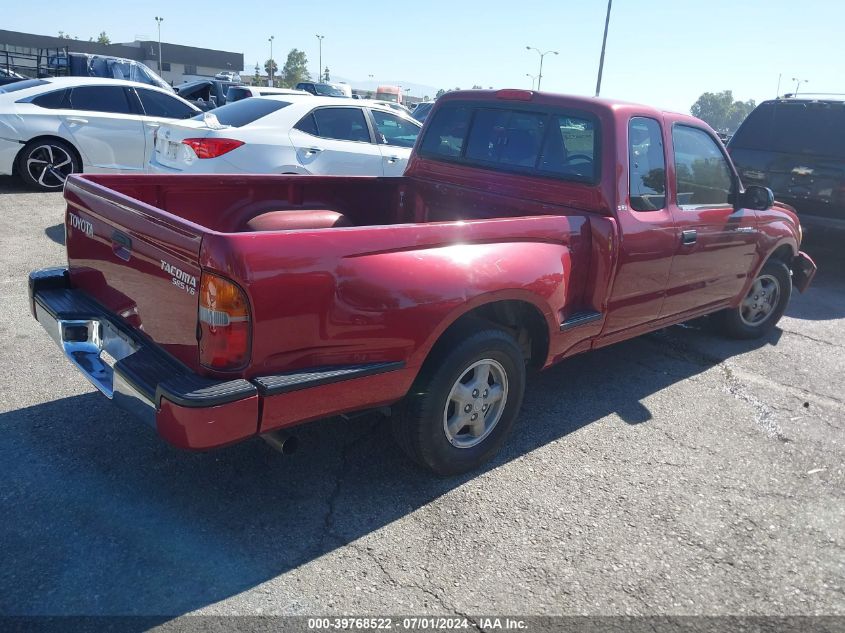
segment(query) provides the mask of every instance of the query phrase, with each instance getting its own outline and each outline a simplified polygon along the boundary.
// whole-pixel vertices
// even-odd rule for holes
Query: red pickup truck
[[[98,390],[152,424],[163,438],[180,448],[209,449],[260,435],[278,444],[289,427],[326,416],[390,407],[396,439],[413,460],[440,474],[472,470],[498,451],[520,411],[528,368],[543,369],[570,356],[710,313],[729,336],[757,337],[772,329],[785,310],[793,285],[803,292],[815,274],[815,263],[800,250],[801,228],[793,210],[773,202],[769,189],[743,186],[717,135],[700,120],[639,105],[518,90],[452,92],[437,101],[403,177],[88,175],[70,177],[65,186],[68,267],[30,274],[32,313]]]

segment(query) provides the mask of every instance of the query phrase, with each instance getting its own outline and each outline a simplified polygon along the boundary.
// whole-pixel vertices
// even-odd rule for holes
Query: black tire
[[[439,343],[425,364],[398,414],[392,420],[393,432],[397,442],[413,461],[435,473],[444,476],[455,475],[472,470],[489,460],[498,452],[512,428],[521,407],[525,385],[526,370],[523,355],[511,335],[484,322],[472,321],[472,327],[463,328]],[[469,431],[455,433],[451,439],[446,429],[446,414],[456,406],[450,396],[462,376],[480,380],[485,368],[489,373],[490,399],[496,389],[506,396],[497,401],[504,404],[489,404],[487,389],[476,397],[473,412],[457,417],[481,416],[480,426],[489,425],[489,429],[476,436]],[[475,445],[460,447],[460,443],[468,444],[478,441]],[[474,393],[471,383],[468,392]]]
[[[783,314],[791,297],[792,287],[791,273],[786,263],[777,259],[770,259],[763,266],[746,296],[737,308],[727,309],[714,315],[715,324],[723,334],[735,339],[753,339],[762,337],[773,329]],[[770,303],[765,316],[759,311]],[[778,295],[772,300],[772,287]]]
[[[82,169],[75,149],[67,143],[57,139],[36,139],[27,143],[18,156],[17,165],[17,171],[22,180],[30,187],[43,191],[61,191],[64,186],[64,180],[70,173],[80,173]]]

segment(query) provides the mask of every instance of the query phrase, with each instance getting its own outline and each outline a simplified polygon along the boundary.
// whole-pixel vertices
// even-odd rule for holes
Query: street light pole
[[[317,81],[322,81],[322,68],[323,70],[322,61],[322,41],[325,36],[317,34],[316,36],[318,40],[319,44],[319,60]]]
[[[541,87],[543,63],[544,57],[549,54],[559,55],[560,54],[556,51],[551,50],[543,52],[536,48],[530,46],[526,46],[526,50],[533,50],[537,52],[540,58],[539,69],[539,74],[537,78],[537,90],[539,91]]]
[[[611,11],[612,0],[608,0],[608,4],[603,39],[600,58],[600,62],[598,72],[596,90],[595,96],[598,97],[600,93],[606,45],[609,24],[609,20]]]
[[[793,77],[791,80],[796,82],[796,88],[794,94],[793,92],[793,96],[797,96],[799,91],[800,85],[802,83],[807,83],[808,81],[809,80],[801,79]]]
[[[161,23],[165,19],[162,17],[156,16],[155,19],[157,23],[158,31],[158,70],[160,74],[162,71],[162,65],[161,56],[162,52],[161,43]]]
[[[271,35],[268,40],[270,44],[270,57],[268,67],[268,83],[269,87],[274,87],[274,82],[273,78],[274,72],[273,45],[274,37],[275,36]]]
[[[531,88],[533,92],[534,89],[536,78],[537,77],[529,73],[524,74],[532,79],[532,84]]]

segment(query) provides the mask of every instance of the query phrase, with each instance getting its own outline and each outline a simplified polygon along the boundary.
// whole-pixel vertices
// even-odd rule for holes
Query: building
[[[135,41],[127,43],[105,45],[94,42],[10,31],[0,29],[0,65],[5,63],[5,50],[10,56],[16,53],[34,56],[47,49],[57,49],[67,47],[68,51],[120,57],[141,62],[157,73],[168,82],[177,85],[186,81],[203,77],[212,77],[221,71],[232,71],[240,73],[244,66],[243,54],[212,49],[200,48],[161,42],[161,67],[158,58],[159,45],[157,41]]]

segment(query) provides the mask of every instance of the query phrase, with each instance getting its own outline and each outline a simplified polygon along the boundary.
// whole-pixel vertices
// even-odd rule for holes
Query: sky
[[[542,90],[581,95],[594,95],[607,4],[605,0],[442,1],[372,0],[363,3],[336,0],[259,2],[254,0],[185,2],[154,0],[105,3],[100,0],[73,0],[73,11],[67,11],[67,0],[41,0],[36,11],[25,11],[26,4],[15,2],[15,11],[4,11],[2,28],[54,36],[61,30],[86,40],[105,30],[113,42],[157,38],[154,16],[163,16],[162,41],[244,53],[247,73],[269,57],[269,36],[274,35],[274,56],[281,66],[291,47],[306,51],[312,73],[317,73],[318,34],[324,35],[322,59],[333,76],[355,82],[404,82],[435,88],[506,87],[531,88],[532,79],[525,74],[538,75],[539,55],[525,46],[559,52],[545,56]],[[781,93],[795,91],[793,77],[802,79],[801,91],[845,93],[845,0],[613,0],[602,84],[601,96],[687,112],[701,93],[732,90],[736,99],[758,101],[776,96],[780,74]]]

